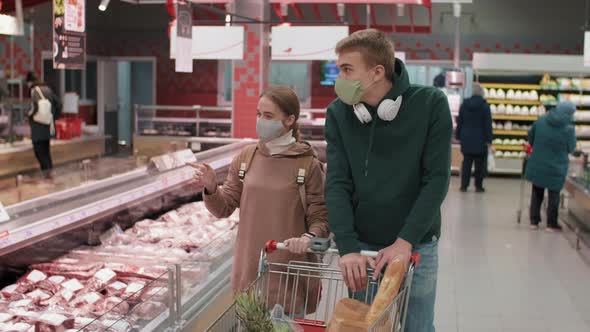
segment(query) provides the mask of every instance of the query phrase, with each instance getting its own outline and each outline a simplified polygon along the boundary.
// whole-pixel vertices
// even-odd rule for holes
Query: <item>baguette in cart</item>
[[[311,332],[321,331],[338,332],[356,332],[365,331],[378,332],[403,331],[405,322],[414,269],[419,265],[420,254],[413,254],[407,266],[399,260],[394,260],[378,280],[373,280],[374,271],[368,268],[368,288],[354,295],[347,289],[340,269],[331,262],[338,254],[338,250],[330,247],[330,240],[315,238],[307,252],[321,256],[320,264],[303,261],[291,261],[287,263],[272,263],[272,254],[277,250],[286,250],[286,244],[273,241],[268,241],[260,256],[258,277],[244,294],[238,296],[237,300],[206,330],[210,332],[251,332],[298,331]],[[286,294],[294,294],[302,287],[309,287],[311,280],[319,281],[320,289],[306,289],[306,292],[320,292],[317,303],[309,304],[307,298],[302,305]],[[265,318],[253,323],[243,316],[249,311],[254,312],[253,316],[260,317],[262,310]],[[279,291],[269,289],[271,277],[274,283],[279,279]],[[378,253],[373,251],[360,251],[363,256],[376,257]],[[315,306],[315,313],[304,315],[310,305]],[[268,310],[274,307],[271,314]]]

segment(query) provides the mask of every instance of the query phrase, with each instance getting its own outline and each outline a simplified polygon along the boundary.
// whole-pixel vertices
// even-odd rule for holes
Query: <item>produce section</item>
[[[519,174],[522,168],[520,164],[525,155],[522,146],[525,142],[533,122],[546,113],[546,109],[539,99],[540,85],[534,84],[512,83],[516,80],[512,76],[505,77],[481,78],[486,100],[489,104],[492,115],[494,157],[493,168],[489,167],[490,172]],[[487,81],[502,79],[506,82]]]

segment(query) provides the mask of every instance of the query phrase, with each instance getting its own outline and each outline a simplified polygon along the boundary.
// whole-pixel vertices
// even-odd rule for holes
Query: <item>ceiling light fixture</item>
[[[101,1],[98,7],[99,10],[105,12],[110,2],[110,0],[101,0]]]
[[[341,19],[345,17],[345,4],[343,3],[338,3],[337,6],[337,10],[338,14]]]
[[[397,7],[397,16],[401,17],[405,16],[405,5],[403,4],[398,4]]]

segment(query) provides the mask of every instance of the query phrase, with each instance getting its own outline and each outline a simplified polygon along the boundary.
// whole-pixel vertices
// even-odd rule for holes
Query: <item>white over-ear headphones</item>
[[[402,97],[401,95],[394,100],[390,99],[386,99],[381,102],[378,107],[377,113],[379,118],[385,121],[393,121],[396,117],[400,109],[402,102]],[[357,117],[361,123],[366,124],[372,122],[372,117],[365,105],[361,103],[356,103],[358,104],[353,105],[354,112]]]

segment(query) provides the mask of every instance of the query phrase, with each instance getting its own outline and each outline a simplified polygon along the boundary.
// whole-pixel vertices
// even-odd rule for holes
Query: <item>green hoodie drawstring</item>
[[[378,119],[375,116],[375,118],[372,122],[371,127],[369,144],[368,149],[366,156],[365,163],[365,177],[368,177],[369,158],[372,148],[374,140],[375,130]]]

